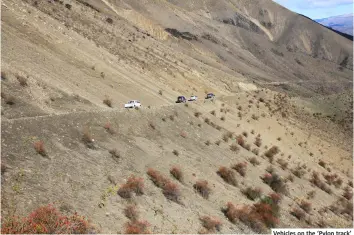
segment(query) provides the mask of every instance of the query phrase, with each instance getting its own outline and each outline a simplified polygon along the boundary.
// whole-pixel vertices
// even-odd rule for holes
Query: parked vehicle
[[[196,96],[191,96],[189,100],[190,101],[196,101],[198,97]]]
[[[185,97],[183,96],[178,96],[176,103],[185,103],[187,101]]]
[[[212,93],[208,93],[205,99],[211,99],[215,97],[216,96]]]
[[[136,100],[133,100],[129,101],[126,105],[125,103],[125,108],[130,108],[141,107],[141,105],[140,101]]]

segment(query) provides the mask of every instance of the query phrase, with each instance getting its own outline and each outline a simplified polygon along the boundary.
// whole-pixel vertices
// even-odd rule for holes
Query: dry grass
[[[204,180],[198,180],[193,186],[193,187],[203,198],[208,199],[211,191],[210,187],[208,185],[208,181]]]
[[[37,153],[43,156],[47,156],[47,153],[45,149],[43,141],[38,141],[34,143],[34,147]]]
[[[119,189],[117,193],[120,196],[123,198],[131,198],[133,193],[134,193],[138,196],[143,195],[144,193],[144,185],[143,178],[139,178],[132,175],[128,178],[127,183],[123,184]]]
[[[243,163],[238,163],[232,166],[231,168],[237,171],[240,175],[244,177],[246,175],[247,167],[247,163],[245,162],[241,162]]]
[[[234,186],[238,186],[238,184],[233,171],[230,169],[226,167],[220,167],[218,171],[217,172],[218,175],[227,183]]]
[[[183,176],[182,172],[180,168],[176,166],[172,167],[170,170],[170,174],[177,180],[181,182],[183,182]]]
[[[207,216],[204,216],[200,218],[201,222],[202,222],[202,226],[205,228],[208,233],[215,233],[215,231],[220,231],[221,229],[221,225],[222,225],[221,221],[217,218],[215,218]]]

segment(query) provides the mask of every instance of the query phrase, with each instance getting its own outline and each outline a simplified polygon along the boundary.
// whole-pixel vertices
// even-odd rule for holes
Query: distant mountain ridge
[[[337,31],[353,36],[353,14],[346,14],[344,15],[334,16],[326,18],[320,19],[315,19],[315,21],[323,25],[331,28]]]

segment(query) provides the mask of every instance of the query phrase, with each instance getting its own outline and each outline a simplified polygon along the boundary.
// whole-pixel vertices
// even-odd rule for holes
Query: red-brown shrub
[[[139,216],[139,214],[137,209],[135,205],[129,205],[124,209],[124,213],[127,218],[133,221],[134,221],[138,220]]]
[[[201,222],[202,222],[202,226],[209,232],[211,232],[220,231],[222,223],[221,222],[218,218],[213,218],[208,216],[204,216],[200,218]]]
[[[226,167],[220,167],[218,171],[217,172],[218,175],[227,183],[232,185],[237,186],[238,184],[233,171],[230,169]]]
[[[294,216],[299,220],[304,220],[304,219],[306,216],[305,212],[301,209],[299,208],[293,208],[290,213],[290,214]]]
[[[179,203],[180,201],[180,197],[181,195],[180,191],[178,187],[175,183],[169,182],[163,187],[163,193],[166,198],[172,201]]]
[[[138,178],[132,175],[132,176],[128,178],[127,183],[123,184],[119,189],[117,193],[122,197],[125,198],[131,198],[133,192],[137,195],[139,196],[143,194],[144,192],[144,185],[143,180],[142,178]]]
[[[110,123],[107,122],[104,126],[104,127],[108,133],[112,134],[116,133],[115,132]]]
[[[43,156],[47,156],[46,150],[45,150],[43,141],[38,141],[34,143],[34,147],[37,153],[38,153]]]
[[[32,212],[28,217],[21,218],[17,217],[13,217],[5,219],[5,221],[2,225],[1,229],[1,233],[6,234],[35,234],[39,233],[46,234],[83,234],[92,233],[95,229],[84,217],[80,216],[76,213],[70,216],[64,216],[51,205],[49,205],[40,207]]]
[[[198,180],[193,186],[194,188],[203,198],[208,199],[209,197],[209,195],[211,191],[210,187],[208,185],[208,181],[204,180]]]
[[[176,166],[172,167],[170,170],[170,174],[176,179],[181,182],[183,182],[183,176],[182,172],[180,168]]]
[[[327,193],[330,194],[332,193],[332,191],[320,178],[319,174],[317,172],[313,172],[312,177],[310,180],[311,183]]]
[[[165,184],[166,185],[169,180],[166,178],[159,172],[153,169],[149,168],[147,172],[147,173],[150,177],[151,181],[158,187],[163,188]]]
[[[312,207],[311,203],[307,201],[303,200],[302,200],[299,205],[301,209],[302,209],[307,213],[309,213],[311,211]]]
[[[246,146],[245,145],[245,142],[242,135],[240,135],[236,137],[236,140],[238,144],[242,147]]]
[[[350,201],[351,199],[352,201],[353,193],[353,189],[348,186],[344,189],[343,197]]]
[[[267,173],[262,178],[263,181],[270,186],[273,190],[274,191],[278,193],[281,193],[286,195],[288,192],[287,186],[284,181],[278,174],[274,173],[273,174]]]
[[[150,224],[146,221],[131,221],[125,224],[125,234],[150,234],[149,228]]]
[[[232,166],[231,168],[237,171],[240,175],[244,177],[246,174],[247,167],[247,163],[245,162],[241,162],[243,163],[238,163]]]

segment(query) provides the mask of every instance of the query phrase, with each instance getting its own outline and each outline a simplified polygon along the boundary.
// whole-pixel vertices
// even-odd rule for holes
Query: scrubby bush
[[[176,166],[172,167],[170,170],[170,174],[176,179],[181,182],[183,182],[183,176],[182,172],[180,168]]]
[[[243,163],[238,163],[232,166],[231,168],[237,171],[240,175],[244,177],[246,174],[247,167],[247,163],[245,162],[241,162]]]
[[[38,141],[34,143],[34,147],[37,153],[43,156],[47,156],[47,153],[45,149],[43,141]]]
[[[279,158],[277,161],[277,162],[283,170],[286,170],[288,166],[288,162],[286,160]]]
[[[299,220],[304,220],[304,219],[306,216],[305,212],[301,209],[299,208],[293,208],[290,213],[292,215],[298,219]]]
[[[320,175],[316,172],[313,172],[312,177],[310,180],[311,183],[327,193],[330,194],[332,193],[332,190],[320,179]]]
[[[167,182],[164,186],[163,189],[163,193],[166,198],[172,201],[179,203],[180,201],[181,192],[180,191],[177,184],[171,182]]]
[[[255,141],[254,144],[258,147],[260,147],[262,144],[261,138],[257,136]]]
[[[214,233],[216,231],[220,231],[222,223],[221,222],[219,219],[207,216],[204,216],[200,218],[201,222],[202,222],[202,226],[210,233]]]
[[[129,205],[124,209],[124,213],[127,218],[133,221],[134,221],[138,220],[139,216],[139,214],[135,205]]]
[[[138,196],[143,195],[144,193],[144,183],[142,178],[139,178],[132,175],[128,178],[127,183],[124,184],[118,189],[117,194],[123,198],[131,198],[133,193],[134,193]]]
[[[157,187],[162,188],[166,185],[169,180],[166,178],[159,172],[153,169],[149,168],[147,172],[147,173],[151,180]]]
[[[260,165],[260,163],[256,157],[251,157],[249,160],[250,163],[254,166]]]
[[[350,201],[351,199],[352,201],[353,195],[353,189],[349,187],[347,187],[344,189],[343,196],[344,198]]]
[[[26,87],[24,86],[28,86],[27,79],[25,77],[18,75],[16,77],[21,86]]]
[[[204,180],[198,180],[193,186],[193,187],[203,198],[208,199],[211,191],[210,187],[208,185],[208,181]]]
[[[238,184],[233,171],[230,169],[226,167],[220,167],[217,173],[225,182],[234,186],[237,186]]]
[[[239,147],[235,144],[234,143],[230,145],[230,150],[234,152],[235,152],[239,151]]]
[[[112,100],[107,97],[107,99],[106,97],[103,101],[103,103],[109,107],[112,107]]]
[[[39,234],[37,233],[46,234],[84,234],[93,233],[97,232],[95,227],[88,222],[85,217],[80,216],[76,213],[72,214],[74,215],[66,216],[62,215],[58,210],[51,205],[50,205],[40,207],[32,212],[29,216],[22,218],[16,217],[16,216],[5,219],[1,227],[1,233],[6,234]]]
[[[252,153],[258,156],[259,154],[259,149],[255,148],[252,150]]]
[[[311,211],[312,207],[311,203],[305,200],[301,200],[301,201],[299,205],[301,209],[302,209],[307,213],[309,213]]]
[[[286,195],[288,192],[287,186],[283,179],[277,174],[275,173],[272,174],[268,173],[262,177],[263,182],[269,185],[273,190],[274,191],[278,193],[281,193]]]
[[[115,132],[110,123],[107,122],[104,126],[104,129],[109,133],[113,135],[114,133],[115,135]]]
[[[273,162],[274,158],[275,155],[279,153],[279,148],[277,146],[273,146],[268,150],[266,151],[264,155],[268,158],[271,163]]]
[[[175,156],[179,156],[179,152],[177,150],[173,150],[172,152]]]
[[[146,221],[129,221],[131,222],[127,222],[124,227],[125,227],[125,234],[150,234],[149,228],[150,224]]]
[[[296,177],[301,178],[306,174],[306,171],[300,166],[296,166],[295,168],[290,171],[296,176]]]
[[[260,198],[262,194],[262,190],[260,188],[256,187],[257,188],[251,187],[247,187],[246,189],[242,190],[242,193],[249,199],[254,201],[255,200],[258,198]]]

